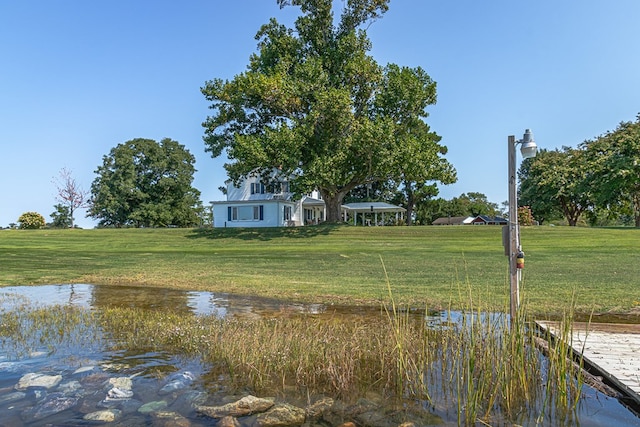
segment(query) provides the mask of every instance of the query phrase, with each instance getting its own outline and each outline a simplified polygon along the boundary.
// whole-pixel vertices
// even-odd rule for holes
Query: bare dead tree
[[[82,189],[73,176],[71,171],[66,168],[62,168],[57,178],[54,179],[54,183],[57,189],[57,193],[56,200],[68,207],[71,221],[71,227],[74,228],[74,213],[77,209],[87,207],[89,202],[89,192]]]

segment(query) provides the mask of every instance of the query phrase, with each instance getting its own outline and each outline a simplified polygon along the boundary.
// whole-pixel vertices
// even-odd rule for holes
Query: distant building
[[[432,222],[432,225],[507,225],[508,221],[501,217],[494,217],[483,215],[479,215],[477,216],[467,216],[445,217],[441,217]]]
[[[344,221],[348,222],[352,221],[354,226],[358,224],[358,217],[363,225],[383,225],[391,223],[396,224],[403,220],[406,209],[402,207],[383,202],[356,202],[342,205],[341,210]]]
[[[484,215],[479,215],[472,219],[471,224],[474,225],[507,225],[508,221],[501,217],[492,217]]]
[[[432,222],[432,225],[469,225],[472,219],[473,221],[473,217],[465,216],[459,216],[453,217],[450,216],[446,217],[441,217]]]
[[[293,201],[287,180],[275,180],[273,185],[264,185],[259,176],[255,175],[243,179],[237,187],[229,180],[226,189],[227,201],[212,201],[213,213],[213,226],[217,228],[230,227],[273,227],[296,226],[319,223],[325,220],[325,204],[317,191],[303,197],[299,200]]]
[[[316,224],[324,221],[326,217],[326,206],[317,190],[304,196],[299,200],[294,200],[287,180],[278,176],[278,171],[274,170],[271,180],[272,184],[266,185],[262,182],[261,177],[256,175],[249,176],[239,182],[238,186],[234,185],[232,181],[227,181],[226,194],[227,200],[210,202],[213,209],[213,227],[217,228],[232,227],[273,227],[300,226]],[[396,224],[404,218],[405,208],[381,202],[346,203],[340,207],[343,220],[358,225],[375,225]]]

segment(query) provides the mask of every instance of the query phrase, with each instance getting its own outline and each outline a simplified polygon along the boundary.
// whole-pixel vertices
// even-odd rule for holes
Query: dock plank
[[[576,322],[572,326],[571,346],[577,353],[581,353],[586,360],[604,373],[608,374],[611,379],[617,381],[631,392],[636,400],[640,402],[640,325],[588,323]],[[544,321],[536,321],[538,325],[556,335],[558,326],[558,322]]]

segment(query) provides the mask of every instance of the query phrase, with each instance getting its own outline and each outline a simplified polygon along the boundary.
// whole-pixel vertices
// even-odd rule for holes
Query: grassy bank
[[[56,283],[117,283],[262,295],[321,302],[376,302],[386,297],[386,281],[380,258],[384,260],[395,298],[401,302],[434,308],[455,307],[480,299],[483,304],[500,309],[508,307],[507,259],[503,253],[500,227],[383,227],[320,226],[307,228],[222,230],[150,229],[94,230],[0,230],[0,285]],[[555,227],[535,227],[522,229],[522,241],[527,256],[522,295],[532,313],[560,313],[569,306],[574,293],[577,312],[624,313],[640,311],[640,230]]]

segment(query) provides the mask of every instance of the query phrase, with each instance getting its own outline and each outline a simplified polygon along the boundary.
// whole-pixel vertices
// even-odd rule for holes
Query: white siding
[[[284,219],[284,206],[290,206],[293,208],[294,204],[290,202],[276,201],[269,201],[241,202],[232,203],[218,202],[213,203],[213,217],[214,221],[213,226],[217,228],[232,227],[279,227],[287,225]],[[262,220],[258,219],[246,219],[238,218],[229,220],[229,208],[246,209],[259,206],[262,206]]]
[[[305,221],[302,200],[295,202],[290,201],[291,195],[287,190],[288,185],[283,186],[284,192],[278,194],[268,193],[266,187],[260,183],[260,177],[250,176],[240,182],[240,187],[235,187],[231,181],[227,183],[227,201],[211,202],[213,209],[213,227],[277,227],[293,225],[304,225]],[[262,206],[262,219],[254,219],[250,209],[256,206]],[[291,218],[285,221],[284,214],[285,205],[291,208]],[[236,217],[232,214],[232,219],[229,218],[229,207],[236,208]],[[319,198],[319,192],[315,191],[310,195],[313,199]],[[273,177],[277,176],[278,171],[274,170]],[[313,216],[318,217],[315,208]]]

